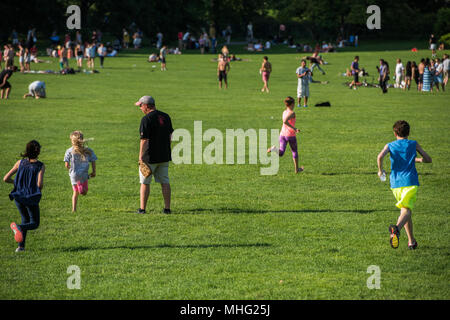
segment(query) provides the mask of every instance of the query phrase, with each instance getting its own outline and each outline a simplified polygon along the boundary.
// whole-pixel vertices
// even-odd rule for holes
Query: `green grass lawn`
[[[0,184],[0,299],[450,299],[450,237],[449,226],[450,130],[449,93],[422,93],[392,89],[384,96],[378,88],[347,89],[343,84],[347,79],[341,76],[357,53],[361,64],[374,78],[379,58],[387,59],[394,71],[396,58],[419,61],[430,54],[429,49],[413,53],[408,49],[387,52],[382,44],[358,51],[324,54],[326,76],[316,72],[315,80],[329,80],[329,84],[310,84],[310,108],[296,111],[300,160],[306,172],[294,176],[290,150],[281,158],[278,175],[260,176],[260,164],[206,165],[170,164],[173,215],[162,215],[163,203],[160,186],[152,182],[147,215],[134,214],[139,204],[138,158],[141,111],[133,104],[143,95],[152,94],[159,109],[170,114],[174,127],[193,131],[194,121],[202,120],[203,129],[216,128],[225,134],[225,129],[280,129],[284,97],[296,95],[297,81],[295,71],[303,54],[288,53],[276,48],[266,53],[273,66],[269,94],[261,93],[262,82],[258,71],[262,61],[262,54],[239,54],[245,61],[233,62],[229,78],[230,89],[218,91],[214,55],[170,55],[167,59],[168,72],[161,72],[158,64],[148,64],[145,50],[125,52],[114,58],[107,58],[99,74],[51,75],[15,73],[10,81],[13,87],[10,100],[0,100],[0,174],[7,174],[30,139],[37,139],[43,146],[40,158],[46,165],[40,228],[28,233],[26,253],[15,253],[16,244],[9,226],[12,221],[21,222],[15,204],[7,199],[12,185]],[[433,164],[417,164],[421,185],[413,214],[414,230],[420,248],[414,251],[407,250],[406,234],[402,231],[399,250],[389,247],[388,225],[396,222],[399,213],[388,183],[381,183],[377,176],[376,157],[385,144],[394,140],[392,124],[399,119],[407,120],[412,128],[410,138],[418,141],[433,159]],[[94,140],[88,144],[97,153],[97,177],[89,181],[89,194],[79,200],[78,213],[71,214],[71,186],[63,161],[65,150],[70,147],[69,133],[79,129]],[[33,80],[46,81],[48,99],[21,99]],[[67,290],[67,267],[77,265],[81,270],[81,290]],[[380,266],[382,288],[370,290],[366,284],[370,265]],[[56,58],[52,62],[31,66],[40,69],[58,69]],[[314,103],[330,100],[332,108],[314,108]]]

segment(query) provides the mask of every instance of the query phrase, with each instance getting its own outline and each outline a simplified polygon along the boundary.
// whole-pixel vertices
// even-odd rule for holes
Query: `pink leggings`
[[[282,136],[281,134],[279,140],[280,144],[279,155],[280,157],[284,155],[286,149],[287,143],[289,143],[293,157],[294,159],[298,158],[297,145],[297,141],[296,136]]]

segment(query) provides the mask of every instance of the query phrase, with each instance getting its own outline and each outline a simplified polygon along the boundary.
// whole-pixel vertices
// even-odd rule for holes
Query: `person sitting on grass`
[[[28,88],[29,92],[25,94],[24,95],[23,97],[24,99],[28,97],[35,97],[35,99],[44,98],[46,98],[46,93],[45,88],[46,90],[45,83],[46,82],[40,81],[35,81],[31,83]]]
[[[400,230],[404,227],[408,238],[408,249],[417,249],[417,242],[413,234],[412,212],[416,199],[417,192],[419,184],[418,174],[415,165],[416,162],[421,163],[431,163],[432,159],[422,148],[417,141],[409,140],[410,126],[407,121],[401,120],[394,124],[393,129],[396,141],[387,144],[379,154],[377,158],[378,170],[378,175],[380,178],[385,175],[383,168],[383,159],[389,152],[391,163],[390,186],[393,193],[397,201],[396,205],[400,210],[400,215],[396,224],[389,226],[390,238],[390,243],[392,248],[396,249],[399,245]],[[423,158],[416,158],[417,151]]]

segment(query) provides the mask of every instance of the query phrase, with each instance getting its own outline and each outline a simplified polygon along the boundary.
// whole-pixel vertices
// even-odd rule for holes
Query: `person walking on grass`
[[[408,89],[408,91],[410,90],[412,77],[413,73],[412,69],[413,69],[411,61],[408,61],[405,68],[405,86],[403,87],[403,91],[404,90]]]
[[[267,91],[265,92],[269,93],[268,83],[270,75],[272,71],[272,67],[270,62],[268,62],[268,57],[266,56],[264,56],[262,65],[260,69],[260,72],[262,76],[262,80],[264,84],[263,88],[261,90],[261,92]]]
[[[4,99],[2,98],[8,99],[11,91],[12,85],[6,80],[10,79],[13,74],[13,73],[17,71],[17,66],[13,66],[13,67],[9,69],[9,68],[3,70],[0,74],[0,99]]]
[[[450,60],[448,54],[444,54],[443,59],[443,82],[442,86],[444,91],[445,91],[445,87],[447,86],[450,69]]]
[[[166,64],[167,46],[164,45],[160,50],[160,54],[159,57],[161,64],[161,71],[167,71]]]
[[[84,55],[83,50],[80,43],[79,43],[76,45],[75,52],[77,64],[78,69],[81,70],[83,66],[83,61]]]
[[[84,196],[88,191],[88,179],[96,177],[96,163],[97,157],[93,150],[85,146],[85,143],[89,140],[84,140],[84,134],[80,131],[73,131],[70,136],[72,147],[66,150],[64,158],[65,166],[68,169],[73,191],[72,202],[72,213],[76,212],[78,197],[80,194]],[[89,175],[89,169],[90,163],[92,166],[92,171]]]
[[[143,96],[134,104],[139,107],[145,116],[141,119],[140,130],[140,140],[139,163],[140,167],[143,165],[150,170],[147,174],[139,169],[140,185],[140,207],[136,213],[141,214],[145,214],[150,191],[150,184],[154,175],[156,182],[161,184],[162,192],[164,200],[164,206],[163,213],[170,214],[171,190],[168,171],[170,161],[172,160],[171,155],[171,139],[173,130],[171,119],[169,115],[156,109],[155,100],[150,96]]]
[[[415,203],[419,184],[418,174],[414,163],[431,163],[432,159],[422,148],[417,141],[407,139],[411,131],[408,122],[401,120],[394,123],[393,129],[396,141],[387,144],[379,154],[377,158],[378,170],[378,176],[381,178],[385,173],[383,169],[383,159],[390,152],[391,169],[390,180],[390,186],[396,200],[396,205],[400,210],[400,215],[396,224],[389,226],[390,240],[391,247],[395,249],[399,246],[400,231],[404,226],[408,239],[408,249],[416,249],[418,245],[413,233],[412,211]],[[421,158],[416,157],[417,152],[423,157]]]
[[[418,90],[418,91],[422,91],[424,80],[425,61],[425,60],[426,59],[422,58],[418,66],[419,79]]]
[[[103,43],[100,43],[100,44],[97,50],[97,53],[100,59],[100,67],[103,68],[103,66],[104,60],[107,54],[107,50]]]
[[[397,59],[396,61],[395,76],[395,83],[394,87],[398,88],[402,88],[402,81],[405,73],[405,69],[402,62],[401,63],[401,59]]]
[[[227,59],[221,54],[219,54],[218,60],[217,73],[219,84],[219,88],[222,89],[222,81],[224,81],[226,90],[228,87],[227,77],[229,70],[230,72],[230,65],[228,59]]]
[[[298,80],[297,95],[298,103],[297,107],[301,107],[301,102],[302,96],[304,99],[304,103],[303,107],[307,108],[308,106],[307,104],[309,96],[309,84],[311,76],[311,72],[306,66],[306,61],[307,60],[303,59],[301,61],[301,65],[296,71],[297,76]]]
[[[41,149],[41,145],[35,139],[27,143],[25,152],[21,155],[22,160],[17,161],[11,170],[3,178],[4,182],[14,184],[14,188],[9,195],[10,200],[14,200],[21,216],[21,223],[19,226],[13,221],[10,226],[14,234],[15,241],[19,244],[15,252],[20,252],[25,250],[25,243],[27,235],[27,231],[38,229],[40,222],[40,211],[39,204],[42,196],[43,182],[45,170],[45,165],[37,159]],[[11,178],[16,174],[14,180]]]
[[[379,69],[377,66],[377,68],[379,72],[379,76],[378,81],[379,79],[379,85],[382,90],[383,93],[387,93],[387,83],[389,79],[389,68],[386,62],[382,59],[380,59],[380,65]]]
[[[359,56],[355,56],[353,61],[351,65],[351,71],[353,78],[353,80],[349,86],[350,88],[356,90],[356,86],[359,85],[360,85],[359,80],[359,71],[360,73],[359,64]]]
[[[283,112],[282,119],[283,123],[279,139],[280,145],[279,149],[275,146],[273,146],[267,150],[268,153],[272,152],[276,152],[280,157],[284,155],[288,142],[291,149],[294,165],[294,172],[297,173],[304,171],[304,167],[302,165],[299,169],[298,163],[298,159],[297,142],[296,134],[301,131],[295,127],[296,117],[294,110],[295,104],[295,99],[289,96],[284,100],[285,107],[285,111]]]
[[[436,86],[436,91],[439,91],[439,83],[441,86],[442,91],[445,91],[445,87],[443,81],[443,64],[439,58],[436,58],[435,62],[434,75],[434,82]]]

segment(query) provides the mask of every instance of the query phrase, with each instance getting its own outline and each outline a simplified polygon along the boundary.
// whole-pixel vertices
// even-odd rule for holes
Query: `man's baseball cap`
[[[149,96],[144,96],[140,98],[138,102],[135,103],[136,106],[140,106],[142,104],[151,105],[155,105],[155,101],[153,97]]]

